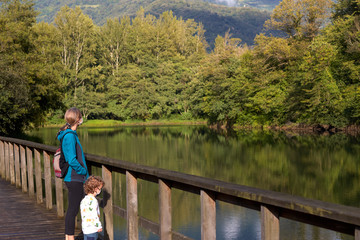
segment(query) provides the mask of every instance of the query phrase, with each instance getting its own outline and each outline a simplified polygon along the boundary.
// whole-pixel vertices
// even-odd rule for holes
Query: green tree
[[[340,0],[335,2],[337,3],[335,4],[333,18],[337,18],[339,17],[341,18],[345,16],[355,15],[359,15],[360,13],[360,1],[358,0]]]
[[[31,39],[33,46],[30,56],[32,64],[28,71],[32,79],[36,79],[37,85],[37,89],[33,94],[40,93],[42,96],[45,106],[48,110],[64,108],[63,103],[58,101],[62,96],[64,89],[61,79],[62,66],[59,60],[61,50],[57,42],[59,35],[54,25],[41,22],[32,26],[32,32]]]
[[[344,107],[344,115],[348,120],[350,124],[358,124],[360,121],[360,107],[356,104],[359,98],[360,76],[360,38],[359,15],[345,15],[343,16],[335,17],[333,20],[333,24],[324,29],[324,40],[337,47],[337,66],[333,69],[334,76],[338,81],[342,91],[345,104]]]
[[[114,69],[107,73],[109,77],[109,104],[112,114],[116,117],[123,119],[133,118],[150,119],[166,118],[174,114],[189,114],[190,106],[187,89],[192,80],[200,60],[205,53],[205,44],[202,26],[190,20],[186,21],[177,18],[170,12],[165,12],[157,18],[149,14],[145,15],[144,9],[140,9],[130,24],[128,19],[124,18],[119,24],[110,22],[103,28],[103,32],[114,33],[113,41],[103,41],[106,56],[111,56],[111,51],[116,45],[116,41],[121,41],[119,45],[120,53],[119,69],[115,77],[112,73],[116,68],[116,57],[113,61],[105,60],[106,69]]]
[[[334,77],[333,70],[334,63],[336,60],[337,51],[336,47],[328,43],[320,37],[314,39],[306,52],[300,67],[294,87],[294,91],[290,96],[290,103],[297,103],[291,106],[290,110],[299,122],[329,124],[340,126],[345,123],[342,117],[343,101],[342,94],[337,81]]]
[[[246,76],[242,71],[242,57],[246,55],[248,51],[247,47],[240,46],[240,39],[232,38],[229,33],[226,33],[224,37],[219,36],[216,38],[214,51],[208,55],[203,64],[202,74],[204,87],[203,106],[203,110],[207,117],[210,124],[224,125],[228,128],[232,127],[239,117],[243,113],[246,96],[246,87],[248,83]]]
[[[274,9],[270,19],[265,22],[265,26],[269,29],[279,30],[285,32],[289,37],[302,38],[314,38],[327,19],[330,17],[330,10],[332,2],[329,0],[282,0],[278,6]]]
[[[79,7],[72,9],[65,5],[57,14],[54,22],[59,32],[59,44],[61,47],[61,59],[64,69],[62,76],[63,81],[66,87],[66,92],[65,97],[67,105],[75,105],[84,104],[83,99],[85,98],[78,95],[83,95],[86,91],[90,91],[87,86],[94,69],[92,69],[96,64],[95,52],[96,48],[96,29],[91,19],[86,15],[84,15]]]
[[[109,70],[111,75],[114,79],[118,80],[120,66],[129,63],[127,58],[128,54],[128,44],[129,46],[128,37],[130,29],[130,17],[125,17],[120,20],[118,19],[108,19],[105,25],[100,28],[100,32],[99,36],[100,40],[100,46],[102,54],[102,59],[104,62],[103,66],[109,66]]]
[[[37,43],[46,41],[38,34],[36,24],[35,26],[37,13],[34,10],[32,1],[24,1],[15,0],[11,1],[0,1],[0,38],[1,42],[0,55],[0,84],[1,88],[0,109],[0,132],[3,134],[12,134],[22,132],[26,127],[38,126],[45,121],[47,112],[52,109],[56,109],[60,103],[59,96],[58,85],[55,78],[53,78],[54,68],[53,62],[46,60],[50,50],[46,47],[41,51]]]

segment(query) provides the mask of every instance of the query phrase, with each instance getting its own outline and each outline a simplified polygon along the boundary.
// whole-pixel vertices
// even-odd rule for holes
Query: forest
[[[106,25],[98,26],[78,7],[72,8],[65,6],[57,13],[53,23],[37,22],[33,1],[2,0],[0,7],[0,81],[1,87],[0,110],[0,132],[6,136],[31,127],[39,126],[54,116],[63,114],[65,108],[76,105],[87,119],[147,120],[172,118],[189,119],[206,119],[209,124],[217,124],[230,128],[234,126],[281,126],[287,124],[326,124],[340,127],[359,123],[360,117],[359,57],[360,45],[359,1],[342,0],[334,4],[329,0],[283,0],[274,10],[264,25],[266,29],[283,32],[283,37],[259,34],[254,38],[254,45],[242,44],[241,39],[233,38],[229,32],[217,37],[212,52],[207,52],[203,25],[190,19],[185,20],[177,17],[169,10],[158,16],[147,14],[141,7],[134,18],[127,17],[107,19]]]

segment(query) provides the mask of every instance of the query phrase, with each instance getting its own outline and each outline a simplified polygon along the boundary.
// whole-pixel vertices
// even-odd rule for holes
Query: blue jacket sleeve
[[[76,152],[76,137],[72,134],[66,134],[68,135],[64,136],[62,143],[62,150],[64,154],[66,162],[68,162],[71,168],[75,170],[77,174],[84,175],[88,174],[87,173],[87,170],[83,167],[80,164],[77,159]]]

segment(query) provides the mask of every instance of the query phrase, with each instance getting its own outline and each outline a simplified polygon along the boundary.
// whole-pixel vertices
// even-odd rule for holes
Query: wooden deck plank
[[[0,222],[0,239],[7,239],[18,240],[16,239],[37,240],[64,239],[64,220],[57,217],[56,211],[52,210],[47,210],[44,204],[37,204],[35,200],[30,198],[30,197],[19,189],[2,179],[0,179],[0,215],[1,213]],[[79,235],[80,230],[76,229],[76,235]]]

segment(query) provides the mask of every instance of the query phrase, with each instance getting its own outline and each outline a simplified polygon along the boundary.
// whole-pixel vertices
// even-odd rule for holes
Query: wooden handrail
[[[280,232],[279,225],[279,218],[286,218],[355,236],[355,240],[360,240],[360,208],[324,202],[272,191],[264,190],[183,173],[141,165],[129,162],[91,154],[85,154],[87,165],[102,168],[102,175],[105,182],[104,196],[106,204],[103,211],[105,216],[106,230],[105,238],[113,239],[113,214],[125,217],[128,222],[128,239],[137,239],[139,224],[158,235],[163,239],[191,239],[171,230],[171,189],[176,188],[188,192],[199,194],[201,201],[201,231],[202,239],[216,239],[216,216],[215,201],[221,201],[261,211],[262,239],[279,239]],[[5,137],[0,137],[0,175],[18,187],[22,187],[23,191],[29,191],[29,196],[34,196],[34,187],[31,183],[32,167],[32,157],[35,159],[36,195],[37,203],[42,203],[44,198],[42,191],[42,182],[41,177],[44,173],[45,183],[45,199],[47,208],[52,209],[52,174],[49,155],[55,154],[56,147],[18,139]],[[141,179],[159,184],[159,223],[152,222],[138,215],[137,192],[137,179]],[[112,189],[108,187],[112,185],[112,172],[118,172],[126,175],[127,189],[126,198],[128,202],[126,210],[114,205],[112,201]],[[63,188],[60,179],[55,179],[57,210],[60,217],[64,216],[64,212],[62,192]],[[28,177],[28,183],[24,182],[26,178],[24,176]]]

